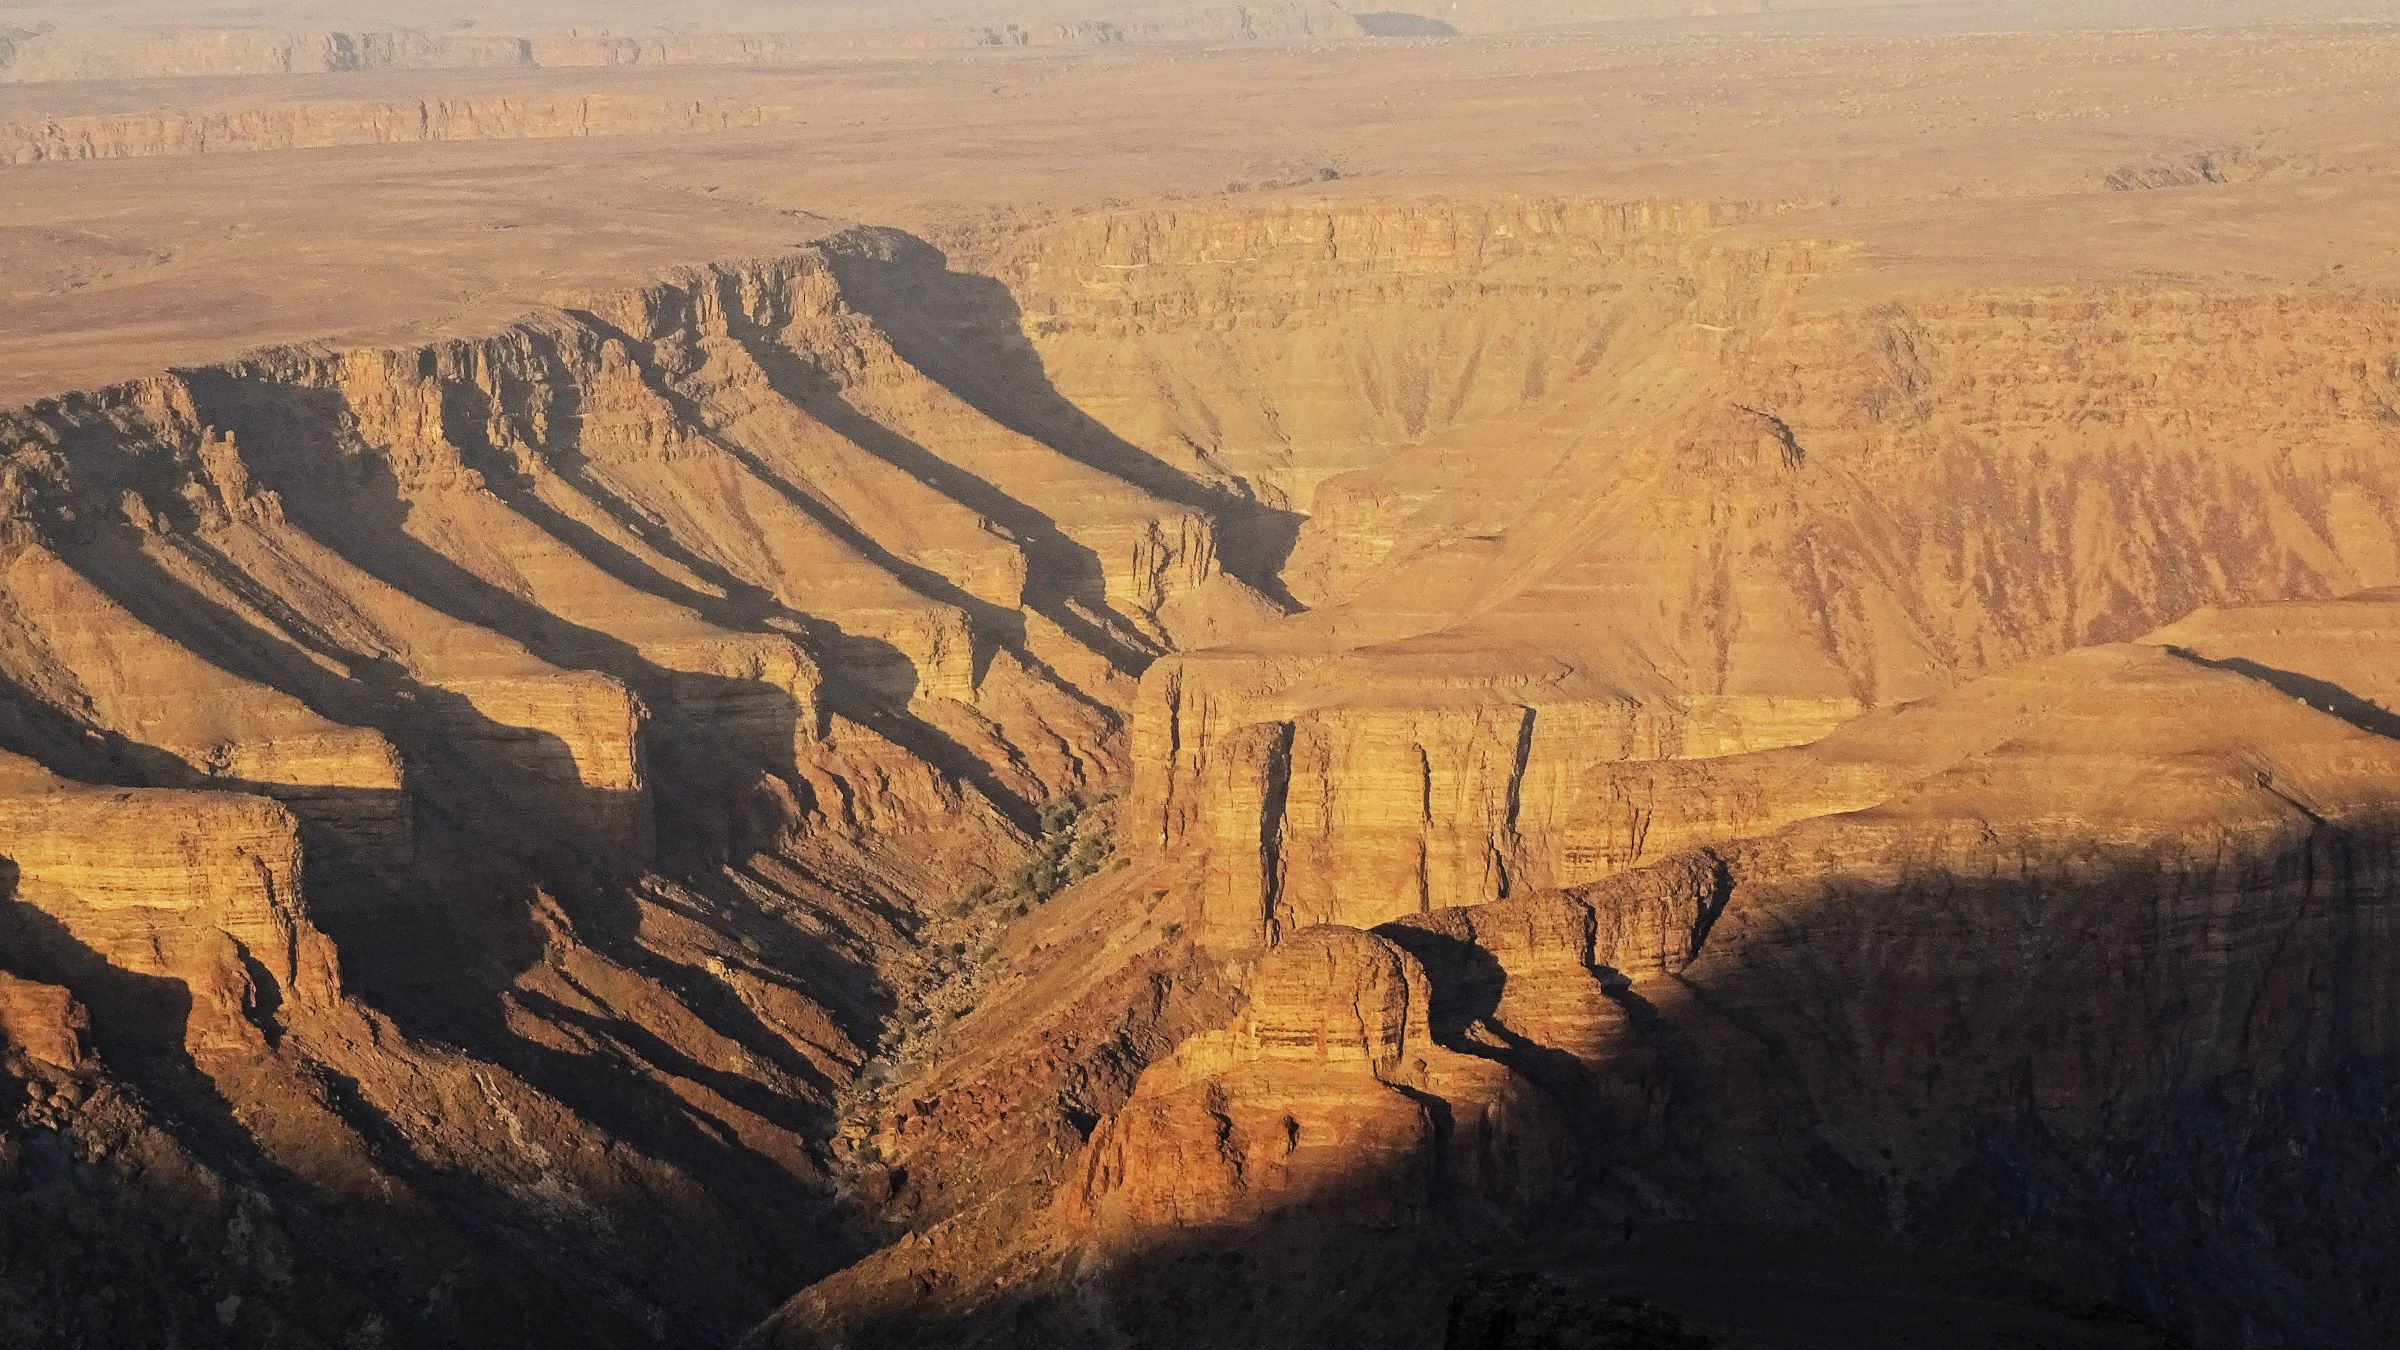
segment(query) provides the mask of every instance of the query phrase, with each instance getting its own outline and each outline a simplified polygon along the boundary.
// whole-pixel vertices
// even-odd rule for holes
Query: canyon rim
[[[2400,6],[2379,0],[1450,0],[1402,12],[1316,0],[709,1],[0,0],[0,1339],[46,1350],[1152,1348],[2345,1350],[2400,1342]]]

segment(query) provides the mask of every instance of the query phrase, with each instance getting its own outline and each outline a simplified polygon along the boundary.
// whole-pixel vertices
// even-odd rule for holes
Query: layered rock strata
[[[1322,207],[1135,213],[1063,224],[988,248],[1055,383],[1157,459],[1303,519],[1291,534],[1235,533],[1221,549],[1281,556],[1275,580],[1309,611],[1156,664],[1143,678],[1130,821],[1210,890],[1209,915],[1241,910],[1235,944],[1340,915],[1335,894],[1409,892],[1427,909],[1605,875],[1573,800],[1579,782],[1607,762],[1717,757],[1815,741],[1865,710],[1918,699],[1981,672],[2084,644],[2125,640],[2203,605],[2337,595],[2390,582],[2400,546],[2400,493],[2390,479],[2391,297],[2375,292],[1986,289],[1842,300],[1854,264],[1840,242],[1807,238],[1771,208],[1521,203],[1375,212]]]
[[[608,1344],[649,1344],[675,1326],[724,1337],[845,1252],[828,1127],[899,997],[915,997],[910,935],[952,897],[1001,879],[1028,854],[1040,807],[1122,775],[1121,708],[1134,672],[1192,615],[1267,604],[1216,564],[1207,493],[1169,502],[953,391],[847,300],[839,268],[901,286],[940,262],[869,233],[771,262],[705,270],[478,338],[398,351],[278,350],[29,407],[0,424],[0,744],[15,754],[0,801],[11,1035],[40,1056],[43,1108],[24,1122],[84,1170],[44,1170],[9,1231],[85,1211],[84,1236],[39,1249],[6,1324],[29,1330],[180,1325],[200,1297],[234,1336],[298,1345],[380,1335],[393,1344],[513,1343],[530,1324]],[[102,1232],[178,1273],[131,1303],[74,1273]],[[145,1221],[148,1178],[172,1176],[217,1198]],[[217,1250],[236,1229],[260,1237],[206,1270],[155,1253]],[[322,1196],[389,1197],[326,1220]]]
[[[1336,1325],[1414,1345],[1441,1325],[1452,1273],[1535,1230],[1569,1234],[1560,1250],[1661,1221],[1749,1224],[1889,1240],[2038,1274],[2065,1304],[2106,1298],[2156,1326],[2207,1339],[2236,1321],[2261,1343],[2374,1342],[2395,1324],[2366,1274],[2389,1223],[2363,1191],[2393,1088],[2400,1001],[2379,970],[2393,942],[2400,741],[2282,685],[2387,664],[2393,601],[2373,594],[2346,602],[2209,612],[2143,643],[2098,647],[2014,668],[1911,707],[1873,714],[1821,745],[1715,761],[1781,815],[1751,820],[1714,810],[1707,784],[1682,784],[1675,850],[1587,886],[1403,916],[1374,929],[1306,927],[1244,966],[1249,1011],[1152,1064],[1056,1183],[1067,1227],[1029,1239],[958,1221],[927,1230],[910,1259],[943,1310],[930,1321],[896,1322],[876,1303],[872,1263],[821,1285],[760,1333],[756,1344],[895,1343],[936,1325],[973,1338],[997,1326],[946,1282],[1001,1270],[1031,1295],[1008,1317],[1061,1334],[1172,1338],[1172,1300],[1207,1293],[1256,1344],[1304,1344]],[[1500,1121],[1515,1123],[1498,1152],[1478,1145]],[[1494,1156],[1547,1170],[1493,1173]]]
[[[5,999],[36,1225],[99,1215],[35,1261],[10,1327],[228,1325],[265,1342],[647,1344],[688,1329],[728,1339],[792,1288],[819,1281],[759,1337],[1155,1339],[1178,1308],[1230,1306],[1245,1344],[1432,1328],[1457,1264],[1542,1225],[1723,1217],[1969,1248],[2192,1328],[2184,1308],[2297,1341],[2388,1331],[2358,1275],[2389,1244],[2362,1209],[2388,1052],[2389,619],[2394,555],[2388,296],[2345,292],[2006,290],[1846,302],[1852,254],[1771,207],[1504,202],[1109,213],[941,253],[888,230],[670,277],[478,336],[389,350],[278,349],[37,405],[0,420],[0,750],[9,751]],[[2229,1233],[2325,1231],[2343,1254],[2242,1302]],[[79,1272],[112,1232],[162,1277],[114,1313]],[[2175,1189],[2163,1172],[2275,1183]],[[327,1218],[326,1195],[392,1197]]]

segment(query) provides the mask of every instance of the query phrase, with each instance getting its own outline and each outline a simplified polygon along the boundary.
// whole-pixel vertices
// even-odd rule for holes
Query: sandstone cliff
[[[901,353],[835,274],[941,267],[866,234],[821,251],[687,274],[481,338],[400,351],[277,350],[23,409],[0,431],[0,744],[32,758],[0,794],[12,974],[70,997],[92,1033],[51,1129],[69,1150],[126,1160],[81,1191],[127,1242],[212,1248],[242,1224],[269,1250],[231,1258],[160,1298],[206,1289],[234,1334],[300,1344],[383,1328],[406,1344],[498,1343],[531,1320],[630,1345],[674,1324],[726,1335],[845,1251],[825,1149],[829,1120],[901,999],[931,976],[910,962],[911,935],[955,896],[1006,877],[1032,846],[1037,807],[1122,776],[1121,708],[1138,665],[1215,594],[1265,605],[1215,565],[1206,496],[1173,503],[992,416]],[[72,1277],[86,1246],[54,1246],[9,1325],[166,1325],[167,1301],[103,1309],[108,1289]],[[231,1199],[194,1209],[189,1229],[122,1219],[142,1206],[145,1170],[184,1167]],[[355,1192],[390,1198],[327,1227],[316,1197]],[[55,1060],[73,1038],[44,1022],[23,1035]],[[327,1265],[309,1249],[372,1254]]]
[[[2131,637],[2206,604],[2334,595],[2390,582],[2400,540],[2400,499],[2390,478],[2391,298],[2378,292],[1990,290],[1851,302],[1847,246],[1807,237],[1767,208],[1488,202],[1471,208],[1203,210],[1100,216],[990,248],[1056,385],[1150,454],[1270,508],[1219,546],[1226,556],[1280,558],[1274,580],[1309,611],[1153,665],[1138,703],[1132,820],[1145,839],[1175,852],[1246,936],[1336,916],[1332,894],[1416,892],[1425,908],[1591,878],[1572,787],[1603,762],[1718,756],[1813,741],[1866,709],[1905,702],[2027,657]]]
[[[734,1333],[803,1284],[776,1338],[1162,1334],[1162,1310],[1246,1297],[1249,1342],[1432,1325],[1457,1264],[1540,1225],[1729,1218],[1958,1246],[2169,1320],[2234,1266],[2233,1231],[2300,1232],[2303,1204],[2366,1262],[2389,1246],[2329,1178],[2365,1176],[2387,1071],[2391,632],[2395,557],[2390,297],[2367,291],[2049,289],[1852,300],[1856,252],[1771,205],[1504,201],[1113,212],[938,251],[901,233],[860,228],[772,258],[693,269],[474,336],[383,350],[274,349],[32,406],[0,419],[0,743],[10,931],[0,1005],[53,1149],[35,1215],[89,1209],[261,1340],[508,1344],[530,1325],[611,1345]],[[2276,1274],[2304,1294],[2206,1308],[2299,1339],[2385,1325],[2338,1298],[2350,1259]],[[104,1315],[67,1245],[43,1259],[24,1327]],[[2286,1201],[2167,1185],[2172,1169],[2268,1178]],[[203,1278],[186,1258],[238,1229],[267,1235]],[[167,1326],[199,1306],[160,1292],[121,1325]],[[211,1198],[152,1221],[147,1176]],[[2305,1166],[2256,1152],[2243,1120],[2300,1143]],[[1283,1267],[1337,1293],[1294,1315]],[[393,1196],[332,1222],[324,1196]]]
[[[873,1260],[811,1291],[753,1338],[760,1345],[900,1343],[936,1327],[971,1344],[1031,1325],[1053,1335],[1192,1340],[1172,1324],[1178,1298],[1218,1298],[1217,1331],[1254,1344],[1308,1344],[1335,1333],[1421,1344],[1462,1264],[1533,1231],[1576,1234],[1658,1222],[1730,1221],[1881,1238],[2038,1272],[2073,1300],[2102,1298],[2201,1337],[2237,1319],[2274,1344],[2378,1340],[2395,1324],[2366,1274],[2389,1223],[2359,1183],[2376,1169],[2400,1013],[2388,967],[2400,742],[2279,684],[2384,662],[2393,602],[2375,597],[2206,615],[2175,635],[2213,634],[2216,657],[2162,644],[2100,647],[2012,669],[1910,708],[1874,714],[1821,746],[1733,758],[1770,799],[1838,785],[1782,824],[1691,817],[1684,851],[1588,886],[1406,916],[1379,929],[1303,928],[1243,969],[1249,1010],[1154,1062],[1058,1179],[1060,1226],[1017,1234],[962,1218],[924,1229],[906,1259],[924,1303],[908,1318],[878,1298],[891,1270]],[[963,1292],[994,1272],[1025,1294],[998,1312]],[[2097,1345],[2155,1343],[2031,1313]],[[1618,1239],[1567,1236],[1553,1251],[1585,1255]],[[2270,649],[2297,668],[2243,674]]]

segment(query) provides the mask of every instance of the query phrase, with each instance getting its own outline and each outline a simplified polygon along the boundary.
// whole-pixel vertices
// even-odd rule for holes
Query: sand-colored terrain
[[[1950,1344],[2336,1346],[2400,1336],[2387,1267],[2400,1003],[2400,10],[2377,3],[1584,4],[1486,0],[1374,13],[1328,4],[461,5],[399,25],[369,5],[0,3],[0,1090],[0,1329],[24,1344],[294,1346],[1394,1346]],[[1776,1339],[1798,1305],[1838,1322]]]

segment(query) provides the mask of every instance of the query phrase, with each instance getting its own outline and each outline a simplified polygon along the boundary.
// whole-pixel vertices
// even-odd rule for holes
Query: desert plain
[[[2400,237],[2400,6],[2376,0],[1466,1],[1411,12],[1149,0],[448,4],[0,1],[0,1331],[23,1346],[654,1347],[2372,1347],[2400,1330]]]

